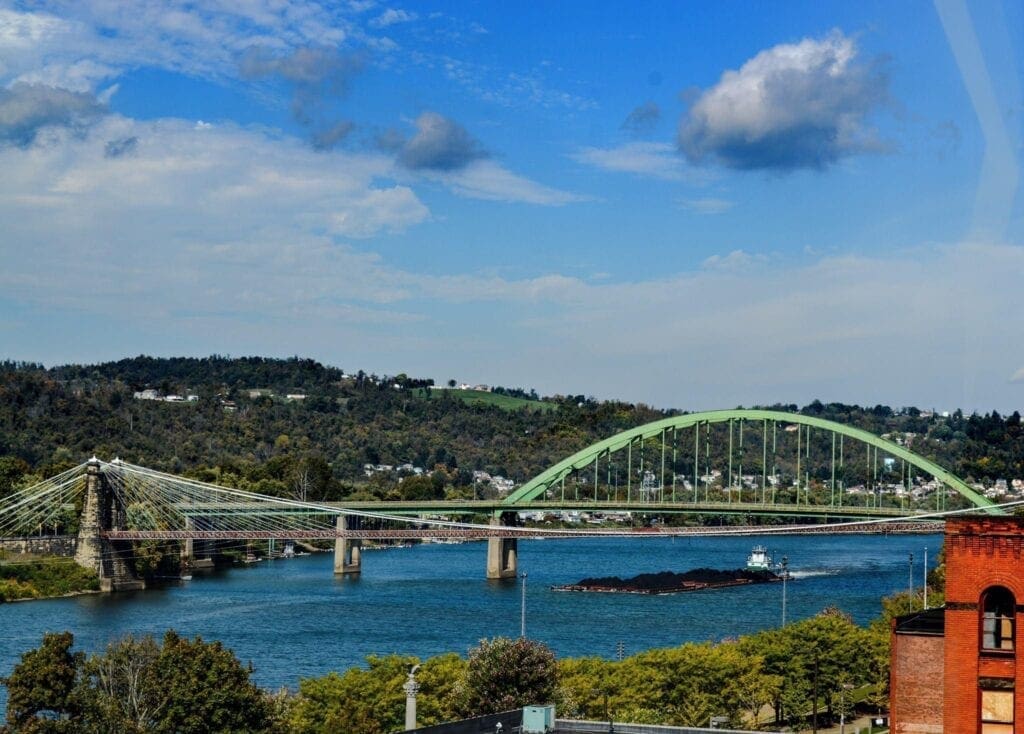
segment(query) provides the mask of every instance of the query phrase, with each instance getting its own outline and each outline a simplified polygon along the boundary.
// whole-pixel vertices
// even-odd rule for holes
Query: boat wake
[[[796,579],[824,576],[831,576],[839,574],[839,570],[835,569],[811,569],[807,570],[789,570],[789,577]]]

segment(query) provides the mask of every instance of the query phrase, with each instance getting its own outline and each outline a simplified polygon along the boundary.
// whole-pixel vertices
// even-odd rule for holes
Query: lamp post
[[[525,639],[526,621],[526,589],[527,573],[524,571],[520,573],[521,585],[521,623],[520,636]]]
[[[929,610],[928,589],[928,551],[927,546],[924,549],[923,578],[923,610]]]
[[[843,683],[840,691],[841,695],[840,710],[840,734],[845,734],[845,717],[846,713],[845,704],[845,692],[852,689],[853,685],[849,683]]]
[[[912,551],[909,555],[909,571],[908,592],[910,608],[911,613],[913,610],[913,555]]]
[[[782,588],[782,627],[785,627],[786,623],[786,604],[787,602],[786,585],[788,577],[788,556],[783,556],[780,566],[781,566]]]

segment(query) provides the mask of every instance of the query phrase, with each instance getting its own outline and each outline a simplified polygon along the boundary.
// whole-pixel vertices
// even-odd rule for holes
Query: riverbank
[[[60,557],[19,557],[15,556],[0,561],[0,603],[9,602],[59,598],[99,592],[99,579],[97,574],[78,565],[73,559]]]

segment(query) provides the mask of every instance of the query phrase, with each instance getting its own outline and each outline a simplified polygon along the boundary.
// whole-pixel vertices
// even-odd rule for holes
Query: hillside
[[[46,476],[95,454],[265,491],[309,496],[442,496],[453,488],[471,486],[473,469],[523,482],[564,457],[606,436],[671,414],[647,406],[569,396],[551,396],[538,401],[521,389],[492,393],[431,388],[430,382],[401,375],[385,378],[358,372],[353,375],[311,360],[219,357],[161,359],[142,356],[103,364],[52,367],[8,362],[0,365],[0,492],[32,475]],[[814,402],[799,410],[859,427],[875,433],[913,436],[913,449],[967,478],[988,482],[1024,476],[1024,449],[1019,416],[930,416],[913,409],[869,408]],[[394,474],[366,476],[365,464],[421,467],[426,475],[398,486]],[[136,394],[148,389],[160,396],[180,395],[182,402],[137,399]],[[690,471],[681,455],[677,471]],[[795,412],[797,405],[775,406]]]

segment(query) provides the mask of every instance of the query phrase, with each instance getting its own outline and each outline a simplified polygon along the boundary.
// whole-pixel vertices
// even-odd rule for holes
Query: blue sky
[[[1024,11],[1018,3],[687,3],[294,2],[0,2],[0,356],[54,363],[112,359],[139,353],[304,355],[349,369],[532,387],[543,393],[582,393],[689,409],[821,400],[1007,411],[1024,407],[1024,199],[1020,192]]]

